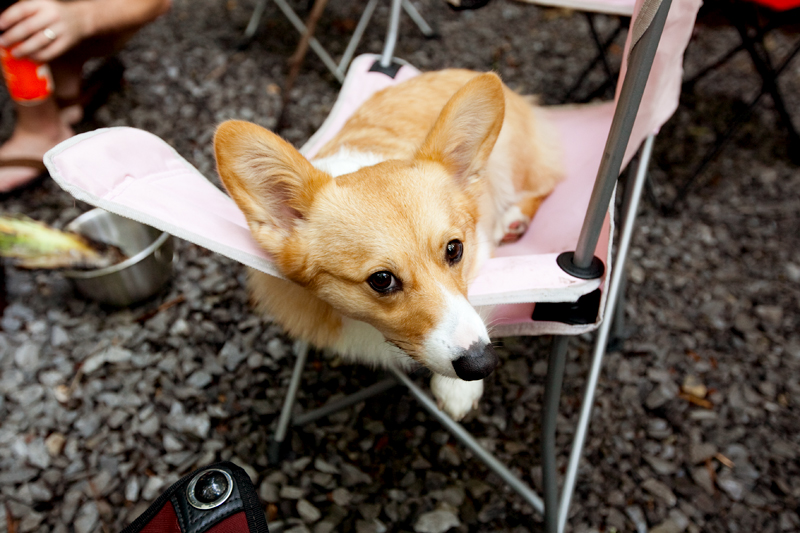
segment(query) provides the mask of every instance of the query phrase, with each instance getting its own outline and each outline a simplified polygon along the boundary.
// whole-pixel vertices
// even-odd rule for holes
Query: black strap
[[[269,533],[264,511],[262,507],[255,488],[246,472],[241,468],[230,462],[221,462],[197,470],[183,477],[158,497],[148,509],[126,528],[121,533],[139,533],[163,508],[167,502],[171,502],[177,516],[182,533],[203,533],[230,516],[244,511],[250,533]],[[234,484],[231,494],[225,502],[219,506],[206,511],[194,508],[188,501],[186,489],[193,478],[203,472],[212,469],[224,470],[230,474]]]

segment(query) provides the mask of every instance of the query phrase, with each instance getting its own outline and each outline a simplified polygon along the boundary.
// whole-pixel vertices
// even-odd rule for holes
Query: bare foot
[[[58,125],[51,128],[45,128],[38,131],[30,131],[26,128],[16,128],[10,139],[0,147],[0,160],[21,159],[33,159],[41,162],[45,153],[59,143],[73,136],[74,132],[68,125],[59,121]],[[7,192],[21,186],[37,177],[42,171],[32,167],[18,166],[20,167],[0,167],[0,192]]]

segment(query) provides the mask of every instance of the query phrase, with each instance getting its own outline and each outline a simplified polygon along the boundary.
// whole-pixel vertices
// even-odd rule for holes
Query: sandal
[[[102,65],[97,68],[83,81],[79,95],[72,97],[56,97],[55,101],[59,108],[63,109],[72,106],[79,106],[84,114],[79,122],[90,120],[94,114],[108,99],[111,94],[122,87],[123,77],[125,68],[122,62],[116,57],[110,57]]]
[[[25,191],[38,187],[49,175],[47,169],[42,161],[37,159],[23,158],[14,158],[10,159],[0,159],[0,168],[5,167],[28,167],[39,171],[39,174],[35,176],[31,179],[7,191],[0,192],[0,201],[13,197]]]

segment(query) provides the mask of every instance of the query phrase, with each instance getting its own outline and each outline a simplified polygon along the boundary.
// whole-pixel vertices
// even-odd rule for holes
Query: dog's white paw
[[[445,377],[438,374],[433,374],[430,385],[432,392],[440,408],[457,421],[461,420],[472,408],[477,408],[478,402],[483,393],[483,380],[467,381]]]
[[[495,240],[498,244],[503,244],[515,242],[520,239],[527,229],[530,224],[530,220],[520,209],[517,205],[512,205],[504,214],[502,218],[499,220],[494,234]]]

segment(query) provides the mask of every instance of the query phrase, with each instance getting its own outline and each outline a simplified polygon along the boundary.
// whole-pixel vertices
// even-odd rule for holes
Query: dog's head
[[[224,122],[217,130],[215,143],[218,171],[229,193],[245,214],[254,238],[271,256],[285,277],[303,286],[344,315],[368,323],[409,356],[441,375],[469,380],[481,379],[492,372],[497,362],[484,323],[467,300],[467,284],[473,275],[479,239],[477,232],[478,202],[483,190],[483,170],[502,126],[504,111],[503,88],[497,76],[488,73],[472,79],[450,99],[416,154],[409,160],[390,160],[334,178],[316,168],[289,144],[266,129],[241,121]]]

